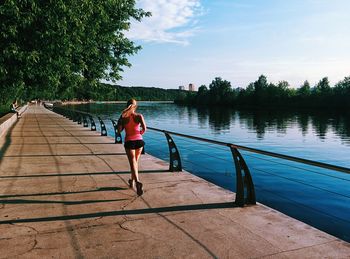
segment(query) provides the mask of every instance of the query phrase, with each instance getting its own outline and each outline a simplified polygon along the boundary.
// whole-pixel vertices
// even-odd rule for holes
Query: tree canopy
[[[129,65],[128,56],[135,54],[140,48],[123,35],[129,29],[131,18],[139,21],[150,14],[135,7],[135,0],[105,0],[101,1],[87,0],[74,1],[62,0],[26,0],[22,1],[12,0],[4,0],[0,7],[0,46],[1,50],[0,59],[0,102],[4,103],[15,98],[29,99],[34,98],[59,98],[67,92],[79,92],[83,98],[88,99],[93,91],[100,86],[99,80],[104,79],[113,81],[120,79],[124,67]]]

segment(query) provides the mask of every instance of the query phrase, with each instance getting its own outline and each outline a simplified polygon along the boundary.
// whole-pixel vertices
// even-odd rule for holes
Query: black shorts
[[[132,140],[134,141],[129,141],[125,142],[124,147],[127,149],[137,149],[142,148],[145,144],[146,143],[142,140]]]

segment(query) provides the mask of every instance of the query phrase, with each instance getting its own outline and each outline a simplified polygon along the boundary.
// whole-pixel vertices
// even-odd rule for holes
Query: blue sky
[[[332,85],[350,74],[350,14],[350,0],[138,0],[138,6],[154,15],[150,18],[145,18],[141,23],[133,22],[127,36],[144,48],[138,54],[130,58],[132,68],[125,68],[122,81],[116,83],[124,85],[152,86],[166,88],[176,88],[180,85],[194,84],[198,87],[203,84],[208,86],[215,77],[220,77],[231,82],[233,87],[246,87],[249,83],[254,81],[262,74],[266,75],[269,81],[275,83],[284,79],[294,87],[299,87],[306,79],[313,85],[323,77],[328,76]]]

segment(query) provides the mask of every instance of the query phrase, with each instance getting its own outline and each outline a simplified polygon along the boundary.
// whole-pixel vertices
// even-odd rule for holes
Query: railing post
[[[74,122],[76,122],[75,113],[71,110],[69,111],[68,112],[69,119],[73,121]]]
[[[68,114],[67,110],[66,110],[61,107],[57,107],[58,111],[58,113],[65,117],[66,118],[70,119],[69,118]]]
[[[78,112],[76,112],[77,116],[77,122],[78,124],[82,124],[82,114]]]
[[[71,120],[70,111],[65,110],[67,109],[60,108],[63,116],[69,119],[70,120]]]
[[[115,143],[120,144],[122,144],[122,137],[120,133],[118,131],[117,127],[117,123],[113,120],[111,119],[114,129],[115,137]]]
[[[88,122],[86,117],[83,113],[82,115],[83,119],[83,127],[88,127]]]
[[[107,131],[105,125],[103,121],[100,117],[98,117],[99,123],[100,121],[101,129],[101,136],[107,136]]]
[[[71,115],[73,122],[77,122],[78,121],[78,117],[75,111],[71,111]]]
[[[67,118],[66,112],[60,107],[56,107],[54,110],[54,111],[58,111],[56,112]]]
[[[170,161],[169,167],[169,171],[173,172],[176,171],[182,171],[182,165],[180,156],[179,152],[175,143],[171,137],[167,132],[163,131],[167,139],[169,149]]]
[[[71,112],[66,110],[62,110],[63,115],[70,120],[72,120],[71,113]]]
[[[92,116],[90,114],[89,117],[91,125],[91,131],[96,131],[96,126]]]
[[[230,147],[233,157],[235,165],[236,171],[236,196],[235,203],[239,206],[243,207],[246,204],[256,204],[256,202],[254,186],[250,172],[250,171],[245,161],[242,156],[238,150],[238,149],[231,145]],[[247,197],[245,197],[245,192],[247,195]]]

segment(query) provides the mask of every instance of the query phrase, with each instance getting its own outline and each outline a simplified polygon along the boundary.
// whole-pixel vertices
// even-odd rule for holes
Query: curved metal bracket
[[[62,115],[70,120],[72,120],[71,114],[70,111],[66,110],[62,108],[59,108],[59,113],[62,114]]]
[[[245,161],[242,156],[238,150],[238,149],[233,146],[230,146],[234,161],[236,170],[236,196],[235,203],[239,206],[243,207],[246,204],[256,204],[256,202],[254,186],[250,172],[250,171]],[[246,198],[245,196],[245,192],[247,196]]]
[[[105,125],[103,121],[100,117],[98,117],[99,123],[100,121],[101,129],[101,136],[107,136],[107,131]]]
[[[96,126],[92,116],[90,114],[89,116],[91,127],[91,131],[96,131]]]
[[[180,156],[179,152],[175,143],[171,137],[167,132],[164,132],[165,135],[167,139],[169,149],[170,161],[169,167],[169,171],[173,172],[176,171],[182,171],[182,165]]]
[[[71,119],[73,122],[74,116],[74,115],[72,111],[67,111],[67,115],[70,121]]]
[[[78,122],[78,117],[76,112],[74,111],[72,111],[71,114],[73,122]]]
[[[78,112],[76,112],[77,118],[77,122],[78,124],[82,124],[82,114]]]
[[[66,111],[61,112],[63,113],[63,117],[64,116],[70,120],[72,120],[71,117],[70,112]]]
[[[83,121],[83,127],[88,127],[88,122],[86,117],[83,113],[82,115]]]
[[[115,143],[120,144],[124,143],[122,141],[122,137],[120,133],[118,131],[117,127],[117,123],[113,120],[111,119],[114,129],[115,137]]]

